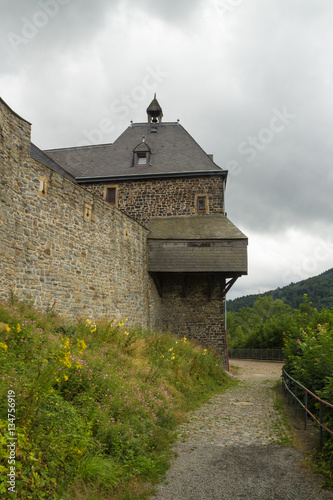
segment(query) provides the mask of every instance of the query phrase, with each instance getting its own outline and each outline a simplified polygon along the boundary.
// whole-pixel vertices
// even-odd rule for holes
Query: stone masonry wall
[[[224,319],[224,301],[221,295],[221,287],[219,283],[216,283],[212,290],[210,299],[208,292],[209,287],[207,278],[191,275],[186,277],[185,298],[182,284],[179,276],[175,275],[164,275],[163,284],[163,329],[175,333],[183,337],[191,338],[196,340],[203,345],[212,347],[223,355],[226,349]]]
[[[14,177],[16,172],[22,167],[27,168],[30,146],[30,136],[31,124],[21,118],[9,108],[0,98],[0,294],[6,293],[11,289],[15,273],[15,250],[12,245],[12,233],[15,227],[15,208],[12,202],[12,190],[19,189],[18,180]],[[11,222],[9,226],[7,224],[10,218]]]
[[[223,212],[222,178],[213,177],[125,182],[119,183],[119,210],[102,200],[104,187],[100,184],[89,186],[89,191],[34,160],[30,156],[30,123],[17,116],[0,98],[0,299],[6,299],[12,291],[21,298],[32,299],[38,308],[43,309],[53,306],[56,311],[71,318],[81,317],[94,319],[109,318],[129,318],[128,325],[173,332],[197,340],[204,345],[213,347],[222,353],[225,349],[223,313],[224,305],[218,284],[213,288],[210,300],[208,296],[208,282],[202,276],[188,276],[184,298],[180,277],[171,275],[165,277],[163,300],[159,296],[155,286],[147,271],[147,229],[133,219],[144,222],[152,216],[195,215],[195,195],[208,193],[209,197],[209,213]],[[127,211],[133,218],[126,215],[121,210]]]
[[[208,195],[208,214],[223,214],[223,179],[220,177],[199,176],[197,177],[161,179],[153,179],[141,181],[119,181],[109,184],[117,187],[118,191],[118,207],[119,209],[143,224],[149,221],[151,217],[179,216],[186,215],[190,216],[195,215],[200,215],[196,211],[196,195]],[[105,185],[101,183],[96,183],[85,185],[88,190],[100,197],[103,198],[104,194]]]
[[[70,317],[113,318],[128,317],[130,326],[135,324],[149,328],[158,328],[160,315],[160,301],[154,285],[147,271],[147,229],[114,207],[109,205],[91,193],[29,157],[30,137],[30,124],[12,112],[4,102],[0,100],[0,253],[0,273],[1,281],[0,298],[7,298],[11,290],[21,298],[33,299],[38,308],[44,309],[53,305],[58,312]]]

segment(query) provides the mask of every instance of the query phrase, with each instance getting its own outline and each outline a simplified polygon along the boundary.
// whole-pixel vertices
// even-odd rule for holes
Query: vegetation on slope
[[[279,299],[275,300],[271,296],[260,297],[255,303],[253,307],[244,308],[237,312],[228,312],[227,317],[229,348],[261,348],[282,349],[284,345],[284,333],[292,335],[298,338],[300,329],[308,327],[312,328],[316,328],[318,324],[323,324],[327,323],[333,327],[333,309],[329,309],[323,308],[320,312],[315,308],[305,295],[299,309],[293,309]]]
[[[263,297],[270,296],[275,300],[279,299],[293,308],[298,309],[303,300],[303,296],[306,294],[315,307],[319,310],[323,308],[333,308],[333,268],[317,276],[295,283],[291,283],[290,285],[260,294],[253,294],[227,301],[227,309],[231,312],[235,312],[247,307],[253,307],[258,298]]]
[[[284,352],[286,361],[285,368],[290,375],[325,401],[333,405],[333,310],[323,310],[319,313],[316,308],[312,308],[312,303],[305,300],[301,306],[298,315],[298,327],[284,333]],[[318,470],[327,476],[327,486],[333,488],[333,436],[324,431],[325,445],[313,457]],[[333,409],[323,404],[322,411],[322,422],[333,431]],[[319,402],[309,397],[307,404],[311,412],[319,418]],[[298,397],[304,401],[304,394],[299,390]]]
[[[144,499],[151,491],[151,486],[167,468],[171,443],[175,435],[175,425],[184,418],[185,412],[204,401],[212,394],[223,389],[229,382],[220,360],[213,351],[198,347],[184,338],[166,334],[126,329],[126,320],[95,324],[92,317],[75,324],[69,324],[52,312],[43,315],[28,304],[13,300],[0,303],[0,415],[1,439],[0,444],[1,498],[13,498],[6,474],[13,473],[17,499]],[[8,462],[10,451],[8,444],[16,443],[13,450],[15,469],[11,469]]]

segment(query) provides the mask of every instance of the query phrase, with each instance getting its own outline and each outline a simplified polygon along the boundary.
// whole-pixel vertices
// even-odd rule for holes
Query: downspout
[[[227,328],[227,305],[226,296],[225,294],[224,301],[224,320],[225,338],[226,352],[227,366],[227,370],[229,373],[230,369],[229,358],[228,347]]]
[[[229,356],[228,347],[227,326],[227,304],[226,295],[225,293],[224,300],[224,327],[225,341],[226,353],[227,369],[228,373],[230,371]],[[225,209],[226,205],[225,201],[226,185],[226,180],[227,179],[223,180],[222,190],[223,200],[223,215],[225,216],[227,215]]]
[[[225,207],[226,207],[225,199],[226,187],[226,180],[223,180],[222,190],[223,200],[223,214],[224,216],[228,215],[226,213]]]

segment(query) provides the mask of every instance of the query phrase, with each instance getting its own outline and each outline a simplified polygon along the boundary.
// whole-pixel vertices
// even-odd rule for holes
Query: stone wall
[[[16,209],[12,202],[13,195],[19,188],[20,179],[15,177],[16,173],[20,171],[20,167],[27,168],[30,146],[30,133],[31,127],[30,123],[21,118],[7,106],[0,97],[0,294],[7,294],[12,286],[15,275],[15,250],[12,245],[13,233],[15,230],[16,217],[15,216]]]
[[[223,214],[224,209],[223,188],[223,178],[216,176],[199,176],[197,177],[161,179],[152,179],[141,181],[119,181],[109,184],[117,187],[118,208],[136,220],[142,223],[148,222],[151,217],[182,216],[198,215],[196,209],[196,195],[208,195],[208,214]],[[100,183],[85,185],[88,190],[102,198],[104,197],[105,184]]]
[[[23,299],[32,299],[39,309],[53,308],[61,314],[73,318],[81,317],[94,319],[127,317],[129,326],[139,325],[144,328],[169,331],[197,340],[222,352],[225,348],[223,314],[224,305],[219,284],[214,286],[210,298],[208,292],[208,281],[201,276],[188,276],[185,298],[179,276],[170,275],[165,278],[163,299],[158,295],[155,285],[147,270],[147,229],[133,218],[144,222],[152,216],[195,215],[195,195],[208,193],[209,197],[209,213],[223,213],[222,179],[218,177],[155,180],[119,183],[119,209],[102,201],[104,187],[100,184],[91,185],[87,190],[30,157],[30,124],[15,114],[0,98],[0,299],[7,299],[11,291]],[[120,211],[127,211],[132,217]]]
[[[0,189],[0,269],[1,281],[0,298],[7,298],[11,291],[23,298],[33,299],[38,308],[43,309],[52,306],[60,313],[74,318],[80,316],[98,319],[104,317],[129,318],[129,324],[158,329],[160,314],[160,300],[147,270],[147,229],[120,211],[71,181],[31,158],[29,154],[30,140],[30,124],[12,112],[4,102],[0,100],[0,134],[1,140]]]
[[[179,276],[168,275],[165,273],[163,283],[163,330],[170,331],[176,333],[182,337],[191,338],[197,340],[200,344],[212,347],[222,354],[225,350],[224,303],[221,292],[221,285],[217,281],[212,288],[210,296],[208,279],[202,276],[191,275],[186,277],[185,295],[183,285]]]

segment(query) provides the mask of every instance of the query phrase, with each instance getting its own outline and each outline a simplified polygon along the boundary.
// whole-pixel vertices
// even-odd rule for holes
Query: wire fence
[[[288,391],[288,402],[289,404],[291,395],[295,401],[295,415],[297,415],[298,407],[299,406],[304,409],[304,424],[306,430],[307,424],[307,420],[308,414],[320,427],[320,447],[323,443],[323,430],[327,431],[329,434],[333,435],[333,431],[326,426],[323,422],[327,420],[333,421],[333,405],[323,400],[316,395],[297,381],[286,372],[285,368],[282,369],[282,383],[286,394]],[[317,415],[313,414],[317,409]]]
[[[229,349],[229,359],[246,359],[263,360],[284,361],[284,355],[282,349]]]

